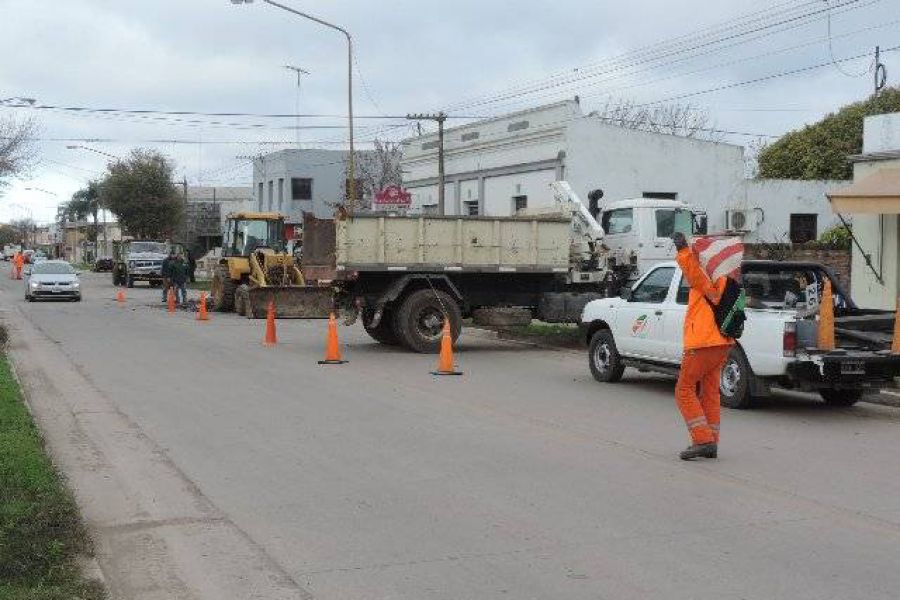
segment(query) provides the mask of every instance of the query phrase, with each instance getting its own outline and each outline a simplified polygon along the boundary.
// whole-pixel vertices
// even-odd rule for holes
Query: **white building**
[[[253,161],[253,198],[256,210],[282,213],[286,215],[288,223],[302,224],[304,213],[310,213],[319,218],[332,217],[336,207],[344,202],[347,152],[336,150],[308,149],[287,149],[261,156]]]
[[[584,115],[577,100],[556,103],[445,130],[445,214],[511,215],[519,211],[538,212],[554,203],[549,183],[564,178],[584,200],[590,190],[603,189],[605,201],[639,197],[680,199],[707,210],[710,231],[733,230],[738,223],[748,242],[791,240],[793,222],[797,241],[816,236],[833,224],[833,217],[823,192],[841,184],[832,182],[747,181],[744,176],[743,150],[741,146],[623,128],[610,124],[593,115]],[[438,139],[436,133],[406,140],[402,167],[405,187],[412,193],[412,211],[438,213]],[[742,212],[743,222],[735,213]]]

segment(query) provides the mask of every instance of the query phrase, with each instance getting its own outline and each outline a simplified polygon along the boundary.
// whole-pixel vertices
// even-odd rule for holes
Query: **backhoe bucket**
[[[253,288],[249,290],[249,318],[265,318],[269,302],[274,302],[276,318],[287,318],[326,319],[333,310],[333,296],[331,288],[312,286],[293,286],[281,287],[272,286],[266,287]]]

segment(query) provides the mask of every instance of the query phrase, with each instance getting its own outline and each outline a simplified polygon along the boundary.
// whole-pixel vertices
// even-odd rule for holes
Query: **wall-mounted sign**
[[[391,185],[376,193],[374,198],[373,207],[378,209],[409,208],[412,199],[410,193],[400,186]]]

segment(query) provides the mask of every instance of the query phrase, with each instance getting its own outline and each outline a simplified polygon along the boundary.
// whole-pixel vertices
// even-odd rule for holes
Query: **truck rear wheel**
[[[214,272],[211,284],[211,301],[213,310],[220,312],[228,312],[234,310],[234,296],[237,285],[230,277],[227,266],[223,265],[218,265]]]
[[[381,344],[395,346],[399,344],[400,342],[394,328],[394,320],[392,312],[385,308],[383,314],[377,326],[372,328],[371,323],[374,317],[375,311],[371,309],[364,309],[362,317],[364,329],[372,338]]]
[[[611,331],[607,329],[601,329],[592,336],[589,346],[589,365],[592,375],[597,381],[607,383],[615,383],[621,380],[625,369],[618,351]]]
[[[421,353],[433,353],[439,351],[444,318],[449,320],[452,339],[455,343],[461,332],[462,325],[459,305],[450,295],[440,290],[424,289],[412,293],[403,301],[394,318],[394,330],[400,342],[410,350]]]
[[[862,390],[848,389],[822,389],[819,393],[825,403],[831,406],[841,406],[845,407],[854,405],[862,398],[863,394]]]
[[[754,399],[750,392],[753,373],[742,350],[736,344],[729,353],[721,372],[720,381],[720,398],[721,404],[729,408],[738,409],[752,408]]]

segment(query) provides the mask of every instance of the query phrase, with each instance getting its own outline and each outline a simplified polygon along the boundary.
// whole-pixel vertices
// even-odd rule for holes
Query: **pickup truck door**
[[[674,362],[680,362],[683,354],[683,340],[684,322],[690,289],[689,285],[679,269],[676,273],[676,278],[677,283],[674,290],[674,295],[670,295],[670,299],[663,308],[665,323],[664,328],[665,350],[667,359]]]
[[[676,268],[668,266],[654,268],[634,287],[627,302],[621,305],[614,327],[614,335],[618,349],[622,355],[660,360],[666,360],[664,331],[665,327],[665,305],[669,297]]]

